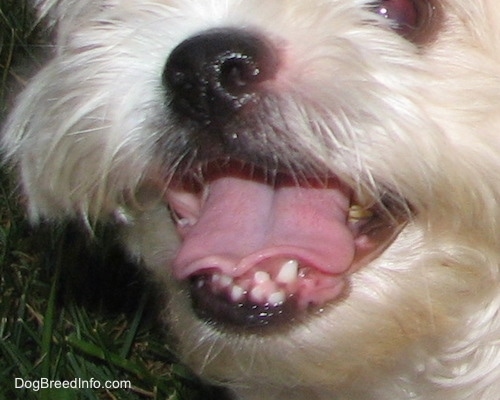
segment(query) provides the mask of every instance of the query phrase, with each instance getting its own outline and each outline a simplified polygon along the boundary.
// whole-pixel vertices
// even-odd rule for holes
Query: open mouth
[[[394,238],[404,223],[401,212],[386,200],[382,199],[361,202],[359,195],[337,178],[299,177],[295,174],[268,171],[255,165],[233,161],[218,161],[201,165],[173,181],[165,195],[182,241],[181,246],[174,260],[173,271],[175,278],[188,283],[194,310],[200,318],[235,328],[259,328],[286,324],[308,314],[322,309],[326,304],[340,300],[348,291],[349,276],[382,252]]]

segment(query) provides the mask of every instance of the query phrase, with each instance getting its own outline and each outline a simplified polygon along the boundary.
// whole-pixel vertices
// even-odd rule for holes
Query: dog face
[[[9,159],[18,166],[32,219],[76,216],[85,219],[117,219],[128,250],[164,281],[171,298],[164,314],[177,339],[182,359],[204,377],[231,386],[242,399],[276,398],[418,398],[433,395],[456,399],[466,380],[461,372],[489,329],[478,332],[479,321],[494,326],[494,286],[498,273],[498,247],[500,144],[496,130],[500,127],[499,33],[500,7],[492,0],[309,0],[217,0],[206,2],[191,0],[64,0],[37,2],[41,14],[57,28],[55,56],[28,84],[6,126],[3,144]],[[486,392],[485,373],[474,383],[476,398]]]

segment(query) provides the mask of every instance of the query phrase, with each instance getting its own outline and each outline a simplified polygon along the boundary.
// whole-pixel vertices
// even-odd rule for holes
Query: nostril
[[[261,89],[261,83],[274,78],[278,68],[278,58],[274,49],[270,44],[256,35],[242,30],[225,29],[223,30],[211,30],[186,40],[175,48],[168,59],[164,71],[163,78],[164,84],[169,91],[169,97],[171,106],[177,113],[207,125],[224,120],[250,102],[257,100]]]
[[[223,59],[218,72],[219,72],[220,85],[228,94],[236,96],[241,93],[245,93],[248,87],[262,79],[260,68],[250,57],[239,54],[230,54],[227,58]]]

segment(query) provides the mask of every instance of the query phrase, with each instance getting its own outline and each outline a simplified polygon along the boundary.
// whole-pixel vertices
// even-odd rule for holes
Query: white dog
[[[90,227],[95,220],[115,220],[123,227],[123,240],[129,252],[163,280],[171,296],[164,317],[177,339],[180,358],[206,380],[228,386],[236,399],[327,400],[379,399],[499,400],[500,389],[500,2],[491,0],[37,0],[40,16],[56,31],[54,57],[28,84],[4,129],[3,147],[9,161],[18,168],[33,220],[78,217]]]

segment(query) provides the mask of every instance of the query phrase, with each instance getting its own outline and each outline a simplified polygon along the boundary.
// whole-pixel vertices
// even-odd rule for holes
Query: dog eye
[[[385,18],[390,20],[392,28],[406,38],[412,39],[418,34],[421,27],[425,23],[429,16],[429,11],[432,8],[428,2],[424,0],[381,0],[373,5],[373,11]]]

